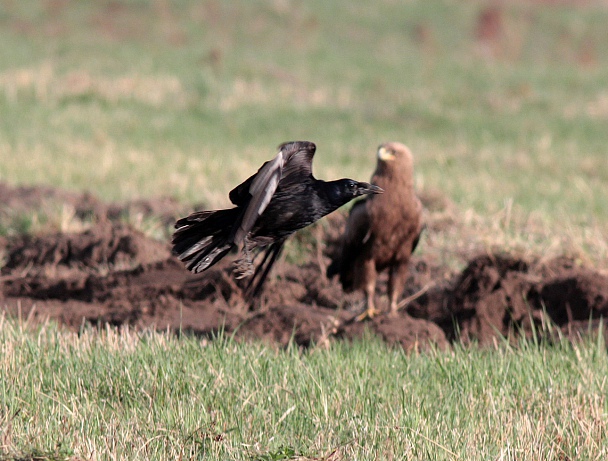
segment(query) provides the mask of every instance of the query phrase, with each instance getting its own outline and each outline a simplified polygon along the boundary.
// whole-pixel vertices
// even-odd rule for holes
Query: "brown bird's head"
[[[389,162],[397,161],[413,163],[413,157],[411,152],[408,147],[401,143],[397,142],[388,142],[380,145],[378,149],[377,156],[380,161]]]
[[[413,171],[413,156],[408,147],[401,143],[397,142],[388,142],[380,145],[377,152],[377,167],[375,175],[379,174],[384,175],[388,174],[391,175],[397,174],[403,178],[411,178]]]

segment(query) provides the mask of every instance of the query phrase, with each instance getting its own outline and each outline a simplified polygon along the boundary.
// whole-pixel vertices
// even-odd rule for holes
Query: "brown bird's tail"
[[[230,250],[236,246],[232,241],[232,232],[235,221],[239,218],[241,210],[236,208],[221,210],[195,212],[184,218],[178,220],[175,225],[176,230],[173,235],[172,241],[174,254],[185,264],[187,269],[195,273],[201,272],[207,269],[224,257]]]

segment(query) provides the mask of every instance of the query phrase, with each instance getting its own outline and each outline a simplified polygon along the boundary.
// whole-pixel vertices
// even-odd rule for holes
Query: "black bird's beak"
[[[361,182],[359,183],[358,184],[358,191],[361,195],[368,194],[380,194],[384,192],[385,191],[381,188],[377,186],[362,182]]]

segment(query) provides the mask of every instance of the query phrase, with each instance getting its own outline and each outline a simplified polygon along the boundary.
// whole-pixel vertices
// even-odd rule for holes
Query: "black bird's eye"
[[[355,189],[356,185],[356,183],[352,181],[349,181],[347,185],[348,188],[352,190],[353,189]]]

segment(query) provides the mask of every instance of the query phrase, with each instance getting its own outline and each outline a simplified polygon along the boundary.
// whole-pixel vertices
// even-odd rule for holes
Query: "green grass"
[[[169,334],[109,329],[99,332],[66,333],[49,324],[39,327],[3,319],[0,325],[0,420],[2,429],[0,453],[9,459],[40,452],[51,459],[212,459],[261,460],[303,458],[342,460],[391,459],[483,460],[492,459],[545,460],[574,459],[603,460],[608,455],[606,381],[608,358],[602,338],[573,345],[564,342],[553,346],[528,343],[514,347],[504,343],[490,350],[456,348],[451,352],[406,353],[370,337],[352,344],[341,342],[301,352],[296,346],[281,350],[264,345],[239,343],[224,337],[211,342],[190,337],[178,338]]]

